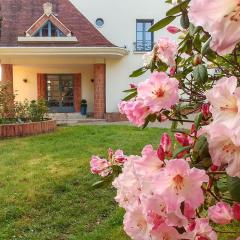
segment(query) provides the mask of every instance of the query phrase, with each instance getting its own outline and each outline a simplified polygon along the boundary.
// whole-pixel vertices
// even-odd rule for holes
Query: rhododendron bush
[[[145,146],[139,156],[127,155],[121,150],[114,151],[110,148],[106,158],[93,156],[90,164],[92,173],[99,175],[102,179],[93,185],[98,186],[111,182],[117,191],[116,202],[126,211],[123,222],[125,231],[131,239],[140,240],[182,239],[195,240],[240,239],[240,103],[240,0],[198,0],[176,1],[166,0],[171,9],[166,13],[166,17],[155,24],[148,30],[153,32],[165,28],[178,40],[176,42],[163,36],[157,41],[152,51],[144,55],[143,66],[132,73],[130,77],[138,77],[146,72],[146,80],[138,84],[131,84],[131,88],[124,92],[129,95],[119,104],[119,111],[127,116],[130,122],[139,127],[145,128],[151,122],[159,122],[168,121],[172,122],[171,134],[165,133],[161,136],[159,145],[156,149],[151,145]],[[228,231],[221,231],[221,225],[228,225]],[[192,124],[187,130],[184,123]]]

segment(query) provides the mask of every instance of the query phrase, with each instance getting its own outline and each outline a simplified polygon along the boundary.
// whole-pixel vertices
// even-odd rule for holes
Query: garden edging
[[[14,124],[6,124],[0,125],[0,138],[15,137],[19,137],[35,135],[43,133],[47,133],[55,131],[57,126],[55,120],[45,120],[47,121],[35,122],[28,123]]]

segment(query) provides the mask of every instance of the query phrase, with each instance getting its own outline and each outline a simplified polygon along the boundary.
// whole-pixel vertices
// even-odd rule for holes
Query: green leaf
[[[204,55],[210,50],[210,43],[212,39],[211,40],[211,36],[203,45],[201,50],[201,54]]]
[[[190,24],[187,12],[183,12],[181,18],[180,17],[180,22],[181,26],[185,29],[188,29],[189,28],[189,24]]]
[[[150,32],[154,32],[163,28],[169,24],[174,20],[175,20],[176,16],[169,16],[161,20],[152,26],[148,31]]]
[[[206,83],[208,79],[208,75],[207,68],[202,64],[200,64],[196,66],[193,70],[193,76],[196,81],[202,84]]]
[[[123,99],[123,101],[127,101],[131,99],[136,97],[137,96],[137,92],[137,91],[130,94]]]
[[[127,93],[134,92],[138,89],[134,88],[132,88],[130,89],[125,90],[122,92]]]
[[[200,126],[200,124],[203,118],[203,114],[201,113],[197,114],[197,115],[194,120],[194,124],[197,131],[198,130]]]
[[[176,150],[173,154],[173,160],[175,157],[176,159],[178,155],[183,152],[186,151],[190,150],[192,147],[193,146],[184,146],[186,147],[182,147]]]
[[[230,193],[232,197],[235,201],[240,202],[240,178],[236,177],[228,177],[228,188]]]
[[[189,32],[190,36],[192,36],[200,30],[200,27],[197,27],[191,23],[190,22],[189,28]]]
[[[138,77],[144,74],[148,69],[147,69],[143,67],[141,68],[140,68],[134,71],[134,72],[129,76],[133,78]]]
[[[178,13],[187,8],[190,1],[191,0],[186,0],[188,1],[185,1],[175,6],[169,10],[167,11],[166,15],[169,16],[174,15]]]

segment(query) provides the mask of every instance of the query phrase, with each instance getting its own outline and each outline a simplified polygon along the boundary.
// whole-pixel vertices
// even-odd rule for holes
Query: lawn
[[[6,240],[14,239],[35,240],[124,240],[130,239],[123,234],[122,225],[123,210],[118,209],[113,199],[115,192],[112,188],[92,190],[90,186],[97,179],[89,171],[89,160],[92,154],[105,155],[108,147],[121,148],[128,154],[139,154],[143,146],[149,142],[156,146],[159,142],[159,137],[162,130],[158,129],[149,129],[141,130],[133,127],[121,126],[80,126],[60,128],[56,133],[27,138],[6,140],[0,141],[0,240]]]
[[[121,148],[128,154],[139,154],[143,146],[151,142],[156,147],[163,130],[156,128],[141,130],[133,127],[123,126],[79,126],[59,128],[56,133],[33,137],[4,140],[0,141],[0,240],[125,240],[129,240],[122,230],[123,211],[119,209],[113,199],[116,192],[111,188],[93,190],[90,185],[99,179],[89,172],[89,161],[92,154],[106,155],[106,151],[110,146],[114,149]],[[219,240],[226,240],[235,239],[234,235],[219,235]],[[223,231],[231,231],[239,229],[239,225],[229,227],[219,228]]]

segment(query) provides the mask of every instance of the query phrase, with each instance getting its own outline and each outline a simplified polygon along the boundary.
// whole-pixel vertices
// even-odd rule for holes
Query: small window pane
[[[144,30],[143,27],[144,27],[143,22],[137,22],[137,31],[143,31]]]
[[[144,33],[142,32],[137,32],[137,38],[138,42],[139,40],[143,41],[144,39],[143,40]]]
[[[152,23],[150,22],[146,22],[145,25],[144,30],[146,31],[150,30],[149,29],[152,25]]]

